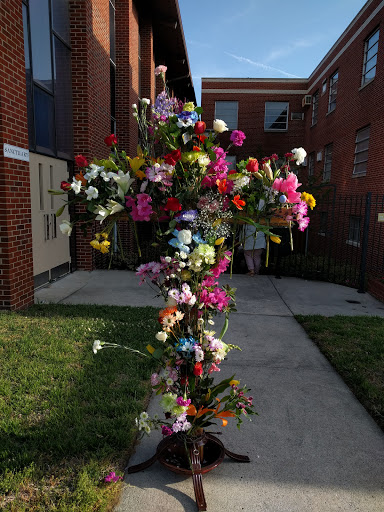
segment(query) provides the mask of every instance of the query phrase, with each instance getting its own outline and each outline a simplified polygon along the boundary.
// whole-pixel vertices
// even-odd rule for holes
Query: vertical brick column
[[[74,147],[75,154],[82,154],[90,160],[95,157],[104,159],[110,153],[103,139],[110,134],[110,86],[109,27],[109,2],[105,0],[70,0],[71,43],[72,47],[72,77],[73,97]],[[86,238],[79,229],[76,230],[77,264],[78,269],[90,270],[94,269],[94,252],[89,243],[92,238],[93,231],[91,227]]]
[[[138,103],[139,91],[139,62],[138,58],[139,50],[139,19],[137,10],[132,0],[120,0],[116,2],[116,112],[117,134],[120,148],[124,149],[128,155],[136,156],[138,137],[137,121],[132,117],[132,103]],[[141,68],[144,71],[145,66],[143,61]]]
[[[141,96],[151,99],[152,104],[155,99],[155,77],[154,73],[155,65],[154,56],[153,39],[152,20],[148,17],[140,20],[140,30],[141,52],[141,90],[140,92]]]
[[[4,157],[3,150],[4,143],[28,149],[28,134],[23,33],[22,4],[20,0],[9,0],[0,3],[0,17],[2,45],[0,55],[0,189],[1,205],[0,228],[0,308],[12,310],[22,309],[32,304],[34,300],[33,267],[31,219],[30,180],[29,163]]]

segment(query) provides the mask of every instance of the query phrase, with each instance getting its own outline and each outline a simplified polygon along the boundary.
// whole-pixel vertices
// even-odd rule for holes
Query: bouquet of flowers
[[[246,136],[241,130],[234,130],[230,137],[231,145],[224,151],[217,142],[217,136],[227,130],[226,122],[216,119],[210,132],[206,130],[206,124],[200,120],[202,109],[189,102],[185,103],[169,96],[166,87],[149,110],[150,101],[144,98],[132,108],[140,129],[140,145],[136,156],[131,157],[119,149],[114,133],[104,139],[111,150],[110,157],[88,163],[82,155],[75,157],[79,171],[70,182],[61,182],[61,191],[50,192],[69,196],[57,215],[61,215],[66,205],[80,204],[84,207],[70,221],[64,220],[59,229],[70,236],[74,224],[85,226],[99,222],[100,228],[91,242],[93,248],[104,253],[109,252],[116,222],[124,217],[131,222],[136,234],[136,222],[168,222],[165,231],[159,226],[158,234],[166,241],[166,248],[158,261],[141,264],[136,271],[140,279],[156,287],[164,298],[165,306],[159,313],[159,330],[155,336],[162,344],[161,348],[147,347],[149,354],[158,361],[160,370],[152,375],[151,382],[156,393],[162,395],[161,403],[166,419],[150,418],[144,411],[137,420],[138,429],[147,433],[160,426],[164,435],[180,432],[190,436],[198,435],[206,427],[219,420],[225,426],[229,418],[235,418],[239,427],[244,418],[255,414],[251,397],[246,395],[249,390],[233,377],[215,383],[213,377],[230,351],[239,347],[223,341],[228,325],[228,315],[235,307],[235,288],[220,285],[218,278],[231,264],[238,223],[250,223],[265,234],[268,240],[279,243],[280,238],[272,233],[269,219],[280,215],[289,226],[295,222],[302,231],[308,225],[307,208],[316,204],[312,195],[296,191],[300,185],[295,174],[290,171],[290,162],[302,163],[307,153],[300,147],[285,155],[281,165],[277,166],[278,156],[272,155],[259,162],[253,157],[239,163],[236,170],[230,170],[226,157],[232,145],[241,146]],[[214,317],[219,313],[226,318],[220,333],[214,331]],[[94,353],[113,344],[97,340],[94,344]],[[159,66],[155,71],[165,79],[166,66]],[[225,243],[232,236],[231,246]]]

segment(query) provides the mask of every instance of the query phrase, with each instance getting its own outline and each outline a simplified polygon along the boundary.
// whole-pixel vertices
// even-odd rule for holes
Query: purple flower
[[[180,213],[176,220],[179,221],[192,222],[196,219],[197,215],[197,210],[187,210],[189,211],[184,211]]]
[[[163,425],[162,426],[162,435],[168,436],[173,434],[173,433],[172,429],[167,426]]]
[[[123,479],[122,478],[122,477],[115,474],[115,472],[111,472],[104,478],[105,482],[116,482]]]
[[[243,142],[246,137],[244,133],[242,131],[238,130],[233,130],[231,134],[230,139],[232,141],[235,146],[242,146],[243,144]]]

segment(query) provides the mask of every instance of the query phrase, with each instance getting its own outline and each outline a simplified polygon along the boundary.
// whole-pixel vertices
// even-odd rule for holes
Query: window
[[[377,55],[378,51],[379,29],[377,29],[375,33],[370,36],[365,42],[364,64],[363,69],[362,81],[362,85],[370,81],[374,78],[376,73]]]
[[[288,118],[289,102],[265,102],[265,114],[264,131],[287,131],[288,127]]]
[[[215,119],[220,119],[226,122],[228,129],[231,130],[237,129],[238,125],[238,101],[215,101]]]
[[[313,125],[317,123],[318,116],[318,112],[319,94],[319,90],[317,90],[314,94],[312,98],[312,125]]]
[[[302,112],[292,112],[291,115],[291,120],[303,120],[304,118],[304,113]]]
[[[338,71],[332,75],[330,79],[329,90],[329,97],[328,112],[329,112],[333,111],[336,107],[337,85],[338,87]]]
[[[355,147],[355,154],[353,174],[365,174],[367,170],[368,152],[370,132],[370,125],[357,132],[356,136]]]
[[[315,160],[315,153],[313,152],[309,154],[308,159],[308,176],[313,176],[314,172]]]
[[[319,234],[324,235],[326,234],[328,225],[328,213],[327,211],[323,211],[321,212],[320,213],[320,219]]]
[[[226,156],[225,160],[228,162],[229,162],[228,169],[229,170],[236,170],[236,156]]]
[[[349,243],[356,246],[360,245],[360,234],[361,218],[357,216],[350,216],[349,226],[349,230],[347,243]]]
[[[322,84],[322,89],[321,93],[323,96],[326,92],[327,86],[327,79],[325,79]]]
[[[333,148],[333,144],[329,144],[325,146],[324,157],[324,162],[323,177],[323,181],[329,181],[331,177],[332,156]]]
[[[71,68],[71,59],[68,0],[23,0],[23,18],[26,76],[26,86],[28,121],[29,146],[31,150],[70,160],[73,156],[73,136]]]

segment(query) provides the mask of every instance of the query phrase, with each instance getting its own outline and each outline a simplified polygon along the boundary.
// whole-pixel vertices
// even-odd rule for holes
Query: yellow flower
[[[100,244],[97,239],[90,241],[90,245],[95,249],[100,250]]]
[[[138,156],[133,158],[127,157],[127,159],[129,162],[131,167],[134,172],[138,171],[143,164],[145,163],[145,159]]]
[[[104,232],[102,234],[101,232],[101,236],[106,240],[108,237],[109,236],[108,233]]]
[[[155,348],[153,346],[149,345],[147,345],[146,348],[149,353],[152,354],[155,352]]]
[[[220,237],[222,238],[218,238],[215,242],[215,245],[221,245],[224,241],[225,240],[224,237]]]
[[[99,251],[100,249],[101,253],[105,254],[109,252],[109,248],[106,246],[102,244],[100,244]]]
[[[232,386],[238,386],[240,383],[240,381],[236,380],[232,380],[228,383]]]
[[[186,281],[190,280],[192,276],[190,271],[186,270],[182,270],[181,275],[182,280],[185,281]]]
[[[281,241],[280,237],[276,236],[270,236],[270,240],[275,243],[280,244],[281,242]]]
[[[212,226],[215,227],[221,224],[222,220],[223,219],[219,218],[217,219],[213,222]]]
[[[188,112],[194,111],[195,107],[194,103],[192,102],[189,102],[185,103],[183,107],[183,111],[190,111]]]
[[[137,177],[142,180],[143,179],[147,176],[145,174],[142,170],[139,170],[135,171],[136,178]]]
[[[301,195],[301,200],[307,203],[307,204],[311,209],[312,210],[316,205],[316,201],[313,195],[309,194],[310,193],[303,192]]]

